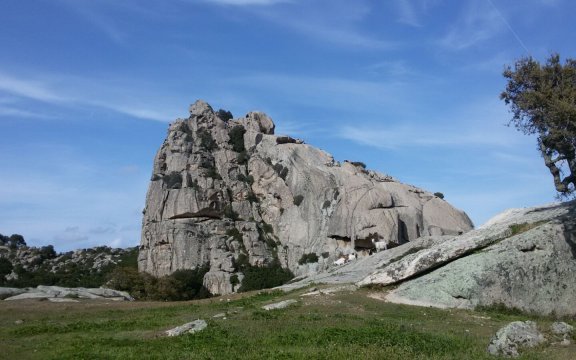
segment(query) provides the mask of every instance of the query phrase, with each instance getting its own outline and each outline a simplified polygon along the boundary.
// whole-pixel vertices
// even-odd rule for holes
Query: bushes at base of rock
[[[299,265],[303,265],[307,263],[317,263],[319,259],[318,255],[315,253],[306,253],[308,254],[303,254],[299,261],[298,262]]]
[[[263,267],[257,267],[246,264],[242,270],[244,277],[242,281],[242,284],[238,290],[240,292],[244,292],[253,290],[257,290],[279,286],[284,284],[293,278],[294,274],[290,270],[282,268],[278,261],[274,261],[273,263]]]
[[[141,300],[150,300],[173,301],[200,299],[212,296],[207,289],[203,286],[203,277],[209,269],[209,263],[201,267],[194,269],[182,270],[178,270],[171,274],[160,278],[156,278],[149,274],[138,272],[135,268],[122,267],[116,268],[112,273],[109,280],[106,285],[111,288],[117,290],[126,291],[131,294],[134,298]]]

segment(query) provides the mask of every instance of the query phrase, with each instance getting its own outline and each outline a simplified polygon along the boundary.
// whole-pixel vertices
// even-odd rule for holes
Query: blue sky
[[[178,117],[186,117],[189,104],[200,98],[239,117],[252,110],[266,111],[276,122],[277,132],[294,135],[333,154],[337,160],[361,160],[372,168],[431,191],[443,192],[450,203],[466,211],[477,226],[506,208],[530,206],[554,201],[553,183],[536,149],[535,140],[505,126],[511,116],[498,97],[506,84],[501,74],[505,65],[528,53],[542,61],[552,52],[575,58],[576,4],[570,0],[171,0],[4,0],[0,7],[0,234],[21,233],[32,246],[54,244],[59,252],[98,245],[131,246],[139,243],[141,216],[154,155],[165,136],[168,123]]]

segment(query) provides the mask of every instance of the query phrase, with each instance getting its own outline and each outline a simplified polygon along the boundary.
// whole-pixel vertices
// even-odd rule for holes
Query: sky
[[[257,109],[274,118],[278,133],[293,135],[334,155],[337,160],[363,161],[368,167],[433,192],[443,192],[447,201],[467,213],[477,227],[504,209],[539,205],[555,201],[553,182],[536,149],[536,139],[507,126],[512,116],[498,95],[505,89],[504,67],[527,55],[543,61],[555,51],[563,58],[576,56],[575,2],[571,0],[24,0],[3,0],[0,5],[0,234],[22,234],[30,246],[54,245],[58,252],[103,245],[120,248],[139,244],[141,217],[155,153],[163,142],[169,122],[188,116],[188,106],[198,98],[207,101],[216,109],[225,108],[238,117]]]

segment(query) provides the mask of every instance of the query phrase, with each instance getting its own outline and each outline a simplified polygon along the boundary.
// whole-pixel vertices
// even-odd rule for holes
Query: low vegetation
[[[298,264],[303,265],[307,263],[317,263],[319,259],[318,255],[315,253],[305,253],[307,254],[303,254],[301,258],[299,259]]]
[[[370,290],[363,289],[353,293],[340,293],[328,296],[298,297],[301,292],[286,294],[276,292],[255,294],[250,293],[183,303],[161,302],[85,302],[66,304],[43,302],[6,302],[0,309],[0,344],[3,358],[12,359],[274,359],[495,359],[485,352],[490,339],[499,328],[512,321],[531,319],[525,316],[456,310],[447,310],[392,304],[369,298]],[[576,345],[564,347],[551,345],[528,351],[520,359],[572,360]],[[198,318],[208,321],[207,329],[199,333],[168,338],[163,334],[166,330]],[[289,298],[299,299],[299,305],[282,310],[264,311],[261,306]],[[552,320],[540,318],[536,320],[541,328],[547,328]],[[212,316],[224,313],[226,318]]]

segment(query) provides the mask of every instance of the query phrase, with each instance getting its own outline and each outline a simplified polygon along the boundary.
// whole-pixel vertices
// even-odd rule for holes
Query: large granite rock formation
[[[472,224],[466,215],[431,193],[399,182],[389,176],[365,169],[362,163],[347,162],[339,163],[329,154],[288,136],[274,136],[274,122],[267,115],[254,111],[239,119],[230,119],[227,112],[214,110],[202,100],[190,106],[190,118],[177,120],[170,125],[166,139],[155,157],[152,178],[146,199],[139,259],[139,269],[159,277],[180,269],[189,269],[210,262],[210,270],[204,278],[205,286],[213,293],[225,294],[235,291],[234,283],[243,277],[237,264],[248,261],[251,266],[263,266],[275,262],[299,275],[328,268],[339,256],[351,253],[366,255],[374,248],[374,241],[393,247],[427,235],[459,234],[471,230]],[[320,258],[314,266],[298,264],[303,255],[314,253]]]

